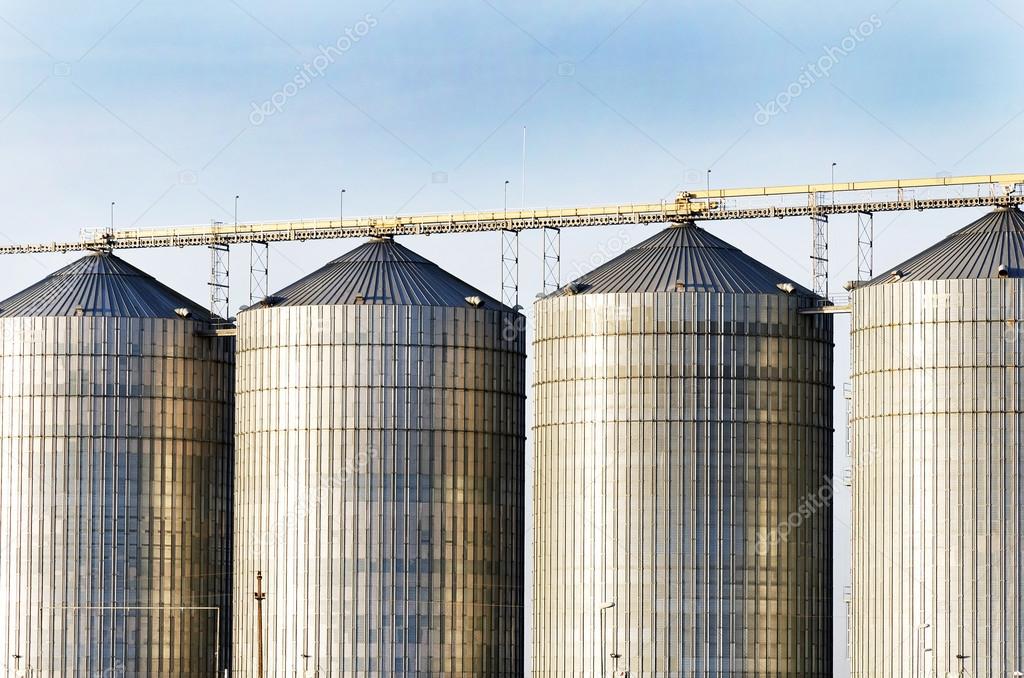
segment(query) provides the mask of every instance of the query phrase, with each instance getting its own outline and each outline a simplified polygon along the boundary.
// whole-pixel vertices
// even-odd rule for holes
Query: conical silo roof
[[[347,305],[351,304],[436,306],[459,307],[468,305],[467,298],[479,297],[481,308],[498,309],[506,308],[496,300],[444,270],[434,263],[389,238],[374,238],[330,262],[321,268],[270,296],[273,306]]]
[[[998,277],[1000,266],[1005,266],[1007,275],[1011,277],[1024,277],[1024,213],[1015,208],[1001,208],[988,214],[946,237],[941,241],[868,282],[864,286],[918,280],[986,279]]]
[[[746,254],[737,248],[689,222],[669,227],[556,291],[551,295],[696,291],[731,293],[757,293],[782,294],[779,284],[792,284],[796,294],[814,296],[811,291]]]
[[[197,320],[208,321],[210,316],[207,310],[111,253],[95,252],[75,261],[26,289],[0,302],[0,317],[46,317],[83,315],[88,316],[143,318],[179,318],[177,310],[184,309]]]

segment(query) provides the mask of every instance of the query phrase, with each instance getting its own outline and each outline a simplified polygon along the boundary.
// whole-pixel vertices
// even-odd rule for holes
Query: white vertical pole
[[[525,125],[523,128],[522,157],[522,203],[521,208],[525,210],[526,204],[526,170],[527,148],[527,128]]]

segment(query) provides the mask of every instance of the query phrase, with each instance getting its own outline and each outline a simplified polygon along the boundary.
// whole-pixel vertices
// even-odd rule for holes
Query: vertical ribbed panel
[[[211,676],[228,661],[230,608],[233,356],[232,341],[194,336],[197,324],[179,319],[75,318],[0,318],[0,658],[13,675],[16,662],[26,676]],[[217,612],[194,607],[219,607],[221,651],[217,657]],[[152,607],[156,610],[90,609]]]
[[[522,676],[525,407],[524,341],[512,313],[470,308],[377,305],[260,308],[239,314],[239,336],[235,554],[235,675],[256,676],[256,612],[252,594],[257,570],[265,575],[264,634],[266,676]]]
[[[832,318],[797,313],[807,300],[775,294],[686,293],[592,294],[548,298],[536,304],[536,343],[534,675],[538,677],[602,676],[625,670],[632,677],[828,677],[832,675]],[[604,633],[600,608],[605,600],[616,603],[605,614]]]
[[[1024,666],[1024,569],[1022,565],[1022,393],[1022,287],[1020,279],[918,281],[876,285],[853,292],[854,476],[854,589],[851,630],[853,675],[862,678],[957,675],[961,666],[955,655],[968,655],[967,676],[1009,676]]]

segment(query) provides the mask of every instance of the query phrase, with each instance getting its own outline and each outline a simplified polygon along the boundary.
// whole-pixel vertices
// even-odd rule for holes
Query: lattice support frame
[[[209,285],[210,293],[210,311],[213,316],[226,320],[230,318],[230,244],[213,244],[209,246],[211,264]]]
[[[266,298],[269,294],[269,244],[265,242],[253,242],[250,246],[250,269],[249,300],[250,306]]]
[[[512,309],[519,305],[519,240],[520,234],[518,230],[502,229],[501,234],[501,302]]]
[[[874,228],[874,213],[863,213],[857,213],[858,251],[858,281],[869,280],[873,277],[873,250]]]
[[[828,250],[829,230],[829,219],[827,214],[814,214],[810,216],[812,228],[812,250],[811,254],[812,290],[820,296],[827,298],[829,285],[829,254]]]
[[[543,228],[542,232],[543,244],[543,271],[542,290],[545,295],[552,293],[560,286],[560,228]]]

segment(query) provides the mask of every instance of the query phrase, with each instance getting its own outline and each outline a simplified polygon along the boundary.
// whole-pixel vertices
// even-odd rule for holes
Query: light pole
[[[835,171],[837,166],[837,162],[833,162],[831,168],[831,192],[832,204],[835,205]]]
[[[114,225],[114,208],[116,203],[112,201],[110,204],[110,229],[113,233]]]
[[[923,651],[924,637],[926,629],[930,628],[930,623],[925,623],[918,626],[916,630],[917,638],[917,650],[915,653],[915,665],[918,664],[918,660],[923,660]],[[915,666],[914,673],[915,676],[920,676],[926,673],[921,670],[924,666]]]
[[[236,195],[234,198],[234,225],[237,231],[238,221],[238,203],[240,196]]]
[[[267,595],[262,588],[263,573],[259,570],[256,575],[257,583],[256,591],[254,593],[254,600],[256,601],[257,613],[257,678],[264,678],[263,633],[262,626],[263,628],[262,604],[266,599]]]
[[[339,216],[340,218],[339,223],[339,227],[343,227],[343,218],[344,210],[343,212],[344,202],[344,195],[347,189],[343,188],[340,191],[340,201]]]
[[[304,676],[310,676],[308,665],[309,661],[313,656],[307,653],[303,653],[300,655],[304,661]],[[319,666],[318,662],[314,661],[314,671],[313,676],[319,676]]]
[[[616,603],[610,601],[603,604],[600,608],[601,634],[601,672],[602,678],[607,678],[606,661],[607,654],[606,649],[605,613],[606,611],[615,607]]]
[[[959,674],[961,678],[965,675],[965,661],[971,656],[962,654],[957,654],[956,657],[961,663]]]

